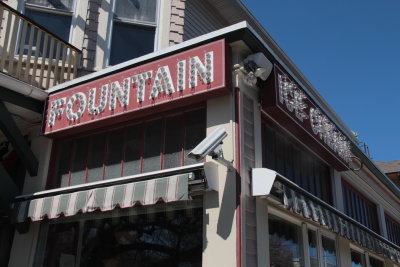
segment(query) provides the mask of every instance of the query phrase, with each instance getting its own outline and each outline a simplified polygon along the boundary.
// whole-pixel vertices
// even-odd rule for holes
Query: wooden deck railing
[[[57,84],[76,78],[81,54],[80,50],[55,35],[4,3],[0,1],[0,71],[39,88],[47,89]]]

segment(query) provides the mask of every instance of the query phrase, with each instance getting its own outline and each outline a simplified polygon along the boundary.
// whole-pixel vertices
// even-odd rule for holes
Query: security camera
[[[252,54],[247,57],[243,62],[244,63],[244,67],[249,74],[252,73],[252,75],[261,79],[264,81],[268,78],[272,70],[273,66],[271,62],[267,59],[263,53],[259,52],[258,53]]]
[[[223,140],[227,135],[227,134],[224,128],[220,127],[216,129],[210,134],[200,143],[188,154],[189,157],[198,160],[198,161],[203,159],[208,155],[212,156],[213,158],[217,158],[221,156],[222,154],[222,150],[221,145]]]

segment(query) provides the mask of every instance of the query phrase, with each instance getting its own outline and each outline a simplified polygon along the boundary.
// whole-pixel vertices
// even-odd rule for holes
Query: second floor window
[[[25,11],[25,15],[43,27],[47,30],[55,34],[62,39],[67,42],[69,42],[72,19],[74,8],[74,0],[59,0],[55,1],[51,0],[26,0]]]
[[[299,145],[296,145],[294,141],[273,127],[266,123],[263,123],[263,166],[268,168],[274,170],[292,181],[304,189],[326,202],[332,205],[331,187],[330,170],[328,166],[316,158],[304,148]]]
[[[114,1],[114,9],[110,48],[111,47],[108,65],[113,65],[144,55],[154,51],[157,20],[157,4],[158,0],[134,0],[130,1],[120,0]]]
[[[205,137],[205,115],[204,108],[175,115],[147,121],[98,133],[55,141],[52,158],[52,162],[56,162],[54,170],[50,170],[47,188],[63,187],[132,175],[187,165],[197,162],[186,155]]]
[[[385,215],[385,220],[387,231],[388,236],[388,240],[399,246],[400,246],[400,223],[399,223],[394,219],[388,215],[386,213]]]
[[[375,232],[379,233],[379,229],[377,211],[376,205],[366,198],[348,183],[342,179],[343,197],[345,213],[352,218]]]

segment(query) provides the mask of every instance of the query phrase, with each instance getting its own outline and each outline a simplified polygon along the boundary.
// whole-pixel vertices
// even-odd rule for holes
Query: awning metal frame
[[[252,172],[252,186],[253,190],[252,195],[264,197],[275,200],[273,202],[283,206],[285,209],[300,215],[307,219],[314,221],[336,233],[349,239],[363,246],[387,257],[395,262],[400,263],[400,247],[376,233],[347,215],[305,190],[282,175],[272,170],[264,168],[254,168]],[[254,189],[255,186],[264,188]],[[264,185],[261,184],[264,178]],[[262,174],[267,174],[263,178]],[[304,215],[308,212],[308,216]]]

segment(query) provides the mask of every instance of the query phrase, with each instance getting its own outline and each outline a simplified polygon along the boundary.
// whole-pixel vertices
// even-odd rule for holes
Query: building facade
[[[44,109],[32,117],[23,109],[19,111],[29,126],[18,121],[15,113],[25,102],[11,103],[1,94],[10,122],[4,123],[2,141],[7,150],[2,156],[2,170],[9,172],[1,182],[14,190],[13,194],[2,191],[5,220],[9,237],[2,240],[8,266],[340,266],[400,267],[400,190],[359,148],[357,139],[286,55],[239,1],[154,0],[150,1],[74,0],[52,1],[6,1],[2,8],[3,22],[14,22],[1,31],[3,51],[14,38],[17,43],[4,61],[2,79],[17,79],[22,85],[5,84],[3,90],[21,94],[18,88],[32,88],[28,97]],[[19,167],[10,161],[14,150],[23,174],[10,171]],[[10,124],[22,138],[18,141],[5,131]],[[16,12],[25,14],[26,26],[10,16]],[[40,33],[35,23],[53,34]],[[42,78],[41,66],[49,72]],[[31,153],[36,161],[32,160],[26,159]]]

